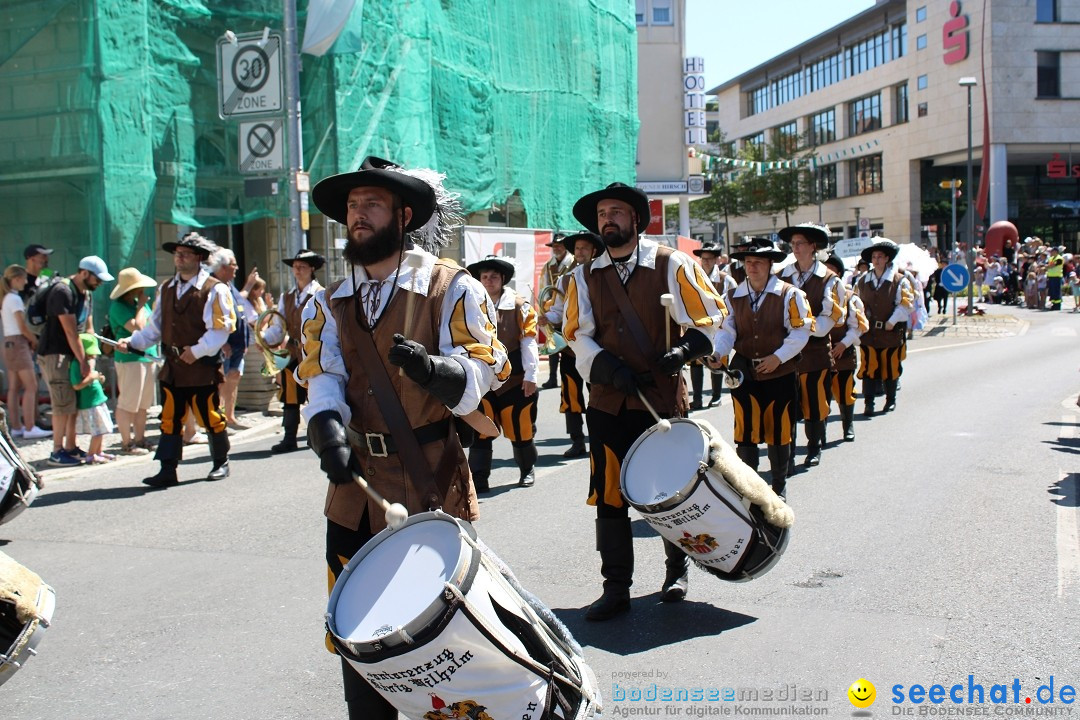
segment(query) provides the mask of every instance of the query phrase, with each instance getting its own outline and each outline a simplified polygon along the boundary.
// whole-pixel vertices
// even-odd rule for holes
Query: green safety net
[[[34,241],[57,249],[52,266],[69,269],[85,254],[98,254],[114,268],[133,265],[152,270],[157,246],[156,221],[194,227],[236,224],[288,214],[287,194],[248,198],[238,163],[238,123],[252,119],[218,117],[217,44],[228,29],[238,34],[282,29],[281,0],[4,0],[0,23],[0,207],[6,222],[0,233],[2,262],[21,261],[21,247]],[[302,57],[301,87],[304,165],[314,179],[356,168],[368,153],[444,172],[467,212],[485,210],[518,193],[532,227],[576,226],[569,210],[578,196],[615,180],[633,182],[636,153],[637,39],[632,0],[359,0],[345,34],[359,51]],[[307,1],[300,0],[297,25],[302,38]],[[285,172],[273,176],[284,185]]]

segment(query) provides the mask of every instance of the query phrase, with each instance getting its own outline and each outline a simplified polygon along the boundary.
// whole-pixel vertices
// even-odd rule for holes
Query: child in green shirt
[[[85,460],[87,464],[109,462],[117,456],[103,452],[103,437],[113,430],[112,418],[107,405],[107,398],[101,382],[106,378],[95,369],[95,358],[101,354],[97,339],[91,334],[83,333],[79,335],[90,367],[90,374],[82,378],[79,363],[71,363],[70,378],[76,392],[78,413],[75,432],[82,434],[91,434],[91,439]]]

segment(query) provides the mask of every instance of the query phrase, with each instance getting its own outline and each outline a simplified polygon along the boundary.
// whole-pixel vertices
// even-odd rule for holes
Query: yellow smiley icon
[[[873,704],[876,697],[876,689],[874,685],[865,679],[861,678],[850,686],[847,693],[850,701],[856,708],[866,708]]]

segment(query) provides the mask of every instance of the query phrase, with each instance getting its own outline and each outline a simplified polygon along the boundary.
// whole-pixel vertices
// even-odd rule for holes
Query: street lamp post
[[[974,314],[974,284],[975,280],[974,271],[975,250],[974,235],[974,212],[972,187],[973,165],[972,88],[977,85],[977,77],[965,76],[958,81],[959,86],[967,88],[967,182],[968,194],[967,225],[966,232],[968,245],[967,258],[967,264],[970,280],[968,287],[968,303],[965,315],[970,316]]]

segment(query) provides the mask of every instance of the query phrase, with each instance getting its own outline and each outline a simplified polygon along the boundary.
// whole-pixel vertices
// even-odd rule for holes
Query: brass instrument
[[[287,348],[287,320],[276,308],[269,308],[259,315],[254,326],[254,333],[255,343],[263,353],[264,361],[262,372],[264,376],[271,377],[282,371],[288,366],[290,359],[290,354]],[[264,321],[272,321],[274,316],[280,317],[280,323],[284,333],[284,339],[279,349],[272,348],[263,337],[263,331]]]
[[[561,333],[552,326],[543,315],[552,306],[558,296],[565,295],[556,285],[548,285],[541,289],[537,299],[537,304],[539,311],[539,325],[545,336],[545,343],[539,347],[539,354],[545,356],[557,353],[569,346]]]

